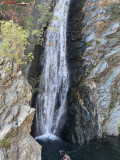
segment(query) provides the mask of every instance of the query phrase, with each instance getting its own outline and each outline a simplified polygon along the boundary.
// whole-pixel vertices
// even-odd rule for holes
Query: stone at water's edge
[[[68,60],[70,76],[71,81],[70,88],[68,96],[68,116],[62,135],[64,139],[70,142],[77,143],[81,144],[95,138],[100,138],[104,135],[113,135],[118,136],[119,134],[118,124],[120,123],[120,18],[119,14],[120,2],[117,0],[111,0],[104,2],[101,0],[75,0],[77,1],[71,0],[71,6],[68,24]],[[114,13],[113,11],[114,7],[118,7]],[[110,3],[115,2],[112,4]]]
[[[4,139],[7,139],[9,144],[7,148],[2,148],[0,145],[0,160],[8,160],[6,159],[15,160],[28,160],[26,159],[33,160],[41,160],[41,147],[30,135],[31,128],[32,122],[34,115],[35,110],[31,108],[30,109],[31,93],[31,88],[27,81],[26,81],[22,75],[22,72],[18,72],[15,77],[14,75],[13,77],[12,61],[10,59],[6,59],[2,60],[0,57],[0,141]]]

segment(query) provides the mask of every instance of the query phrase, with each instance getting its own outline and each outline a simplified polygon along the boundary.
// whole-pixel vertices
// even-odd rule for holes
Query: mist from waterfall
[[[58,0],[55,7],[51,24],[49,26],[50,29],[47,31],[45,49],[44,53],[45,57],[44,68],[43,66],[42,76],[43,78],[39,85],[40,93],[38,93],[36,101],[36,129],[37,135],[49,134],[50,135],[59,135],[59,133],[63,126],[65,121],[66,111],[66,98],[68,90],[69,84],[69,78],[67,65],[66,54],[66,36],[67,22],[68,12],[70,1],[71,0]]]

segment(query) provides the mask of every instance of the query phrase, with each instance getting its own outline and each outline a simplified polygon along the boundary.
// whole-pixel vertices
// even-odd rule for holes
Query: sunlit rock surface
[[[32,122],[34,115],[35,110],[30,107],[31,95],[31,88],[27,81],[24,78],[21,71],[19,72],[15,75],[15,71],[13,68],[13,62],[9,59],[4,59],[4,60],[0,58],[0,141],[4,139],[7,139],[9,144],[7,148],[5,149],[4,147],[0,147],[0,160],[4,160],[8,159],[13,160],[28,160],[26,159],[33,160],[41,160],[41,147],[30,135],[31,128]]]
[[[71,86],[68,95],[68,115],[66,123],[62,134],[63,138],[70,142],[77,143],[81,144],[95,138],[100,138],[104,135],[113,135],[118,136],[119,134],[118,126],[120,117],[120,11],[120,2],[117,0],[101,1],[103,0],[89,0],[83,1],[75,0],[77,1],[72,0],[70,12],[69,16],[68,33],[68,65],[70,73]]]

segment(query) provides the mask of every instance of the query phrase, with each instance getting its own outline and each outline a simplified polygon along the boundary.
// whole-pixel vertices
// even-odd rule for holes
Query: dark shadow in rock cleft
[[[36,47],[35,45],[34,52],[34,60],[32,62],[29,72],[28,76],[28,80],[32,87],[32,85],[33,85],[31,81],[31,79],[35,79],[36,82],[35,89],[38,89],[39,87],[39,77],[42,73],[42,71],[44,63],[44,47],[39,45],[37,45]],[[34,137],[38,136],[36,134],[36,128],[37,130],[36,125],[36,120],[34,115],[33,126],[32,124],[31,135]],[[33,109],[34,108],[35,108],[36,99],[37,97],[38,91],[36,90],[37,91],[33,92],[31,105]]]

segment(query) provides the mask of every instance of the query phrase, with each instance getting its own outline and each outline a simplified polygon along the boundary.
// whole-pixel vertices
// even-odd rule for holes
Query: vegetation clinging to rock
[[[2,139],[1,142],[1,147],[6,149],[7,147],[8,149],[9,143],[7,139],[6,139]]]
[[[26,49],[25,46],[26,45],[28,44],[27,40],[28,36],[28,32],[27,31],[22,29],[22,27],[21,27],[17,24],[12,21],[14,20],[12,20],[5,22],[6,21],[2,21],[1,24],[1,40],[2,42],[0,44],[0,48],[1,48],[0,52],[0,56],[4,58],[5,57],[9,57],[13,59],[13,60],[17,65],[17,71],[18,73],[19,65],[20,64],[26,63],[25,60],[26,58],[24,54],[24,50]],[[33,58],[31,52],[28,56],[29,59]]]

